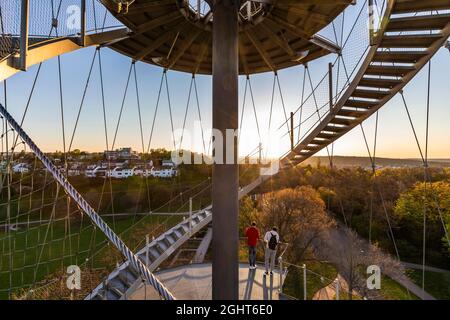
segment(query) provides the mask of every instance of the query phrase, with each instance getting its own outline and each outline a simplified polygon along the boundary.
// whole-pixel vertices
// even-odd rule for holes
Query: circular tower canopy
[[[133,1],[113,0],[101,0],[115,17],[132,31],[129,38],[110,44],[109,47],[134,59],[161,66],[168,69],[198,74],[212,74],[212,68],[212,31],[214,20],[211,8],[212,0],[137,0]],[[274,71],[304,63],[340,50],[334,43],[315,34],[338,16],[353,0],[241,0],[239,15],[239,74],[251,74],[269,71]]]

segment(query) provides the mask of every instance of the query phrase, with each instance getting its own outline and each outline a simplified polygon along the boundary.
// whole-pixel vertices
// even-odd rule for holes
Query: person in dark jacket
[[[266,245],[265,252],[265,275],[269,274],[269,271],[272,276],[275,264],[275,260],[278,244],[280,240],[279,234],[277,232],[277,227],[274,226],[271,230],[266,233],[264,237],[264,241]]]

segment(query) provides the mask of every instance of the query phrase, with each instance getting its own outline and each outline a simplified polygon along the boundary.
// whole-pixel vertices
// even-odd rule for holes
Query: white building
[[[130,177],[134,175],[134,168],[123,168],[117,167],[112,170],[110,170],[106,171],[106,176],[109,177],[120,179],[122,179]]]
[[[88,165],[85,171],[85,176],[91,178],[99,176],[104,176],[106,172],[107,171],[105,166],[103,165]]]
[[[29,168],[27,164],[25,163],[18,163],[13,166],[12,169],[14,173],[27,173],[29,172]]]

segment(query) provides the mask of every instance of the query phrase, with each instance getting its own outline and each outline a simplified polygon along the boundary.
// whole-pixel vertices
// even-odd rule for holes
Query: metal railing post
[[[368,4],[369,14],[369,37],[371,47],[373,44],[374,46],[375,27],[374,14],[374,2],[373,0],[369,0]]]
[[[282,293],[283,291],[283,260],[281,255],[278,260],[279,260],[279,292]]]
[[[259,156],[258,154],[259,160],[259,164],[262,164],[262,144],[260,141],[259,146]]]
[[[333,64],[331,63],[330,62],[328,66],[329,78],[329,101],[330,113],[332,112],[333,106]]]
[[[307,283],[306,278],[307,274],[306,265],[304,264],[302,265],[303,271],[303,292],[304,300],[307,300]]]
[[[294,114],[292,111],[290,114],[290,136],[291,150],[294,150]]]
[[[26,71],[27,65],[26,59],[28,51],[28,45],[29,23],[29,0],[22,0],[21,3],[21,22],[20,49],[20,54],[19,69],[23,71]]]
[[[146,265],[149,266],[149,245],[150,241],[148,233],[146,236]]]
[[[80,44],[81,46],[85,46],[86,27],[86,0],[81,0],[81,21],[80,40]]]
[[[189,232],[191,236],[192,234],[192,197],[190,197],[189,200]]]

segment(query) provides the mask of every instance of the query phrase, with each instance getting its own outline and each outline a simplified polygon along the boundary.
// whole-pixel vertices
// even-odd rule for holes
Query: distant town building
[[[113,178],[122,179],[130,177],[134,175],[134,168],[125,168],[117,167],[109,171],[108,169],[106,172],[106,176],[109,177]]]
[[[106,165],[102,164],[102,165],[88,165],[85,171],[85,176],[88,177],[92,177],[90,178],[101,176],[105,176],[107,169]]]
[[[15,173],[25,173],[29,172],[29,169],[28,164],[24,163],[19,163],[17,164],[16,164],[12,167],[12,171]]]
[[[105,159],[109,160],[128,159],[139,159],[139,154],[138,156],[137,152],[133,151],[131,147],[125,147],[127,148],[122,148],[114,150],[110,150],[104,151],[104,153]]]
[[[127,160],[122,162],[118,161],[104,161],[98,164],[88,165],[84,171],[84,175],[89,178],[100,177],[109,177],[117,179],[123,179],[134,176],[146,177],[169,178],[177,176],[178,172],[174,163],[169,160],[163,160],[162,165],[157,167],[153,166],[153,160],[147,163]],[[69,171],[69,175],[74,176],[80,174],[80,166],[73,166]]]

